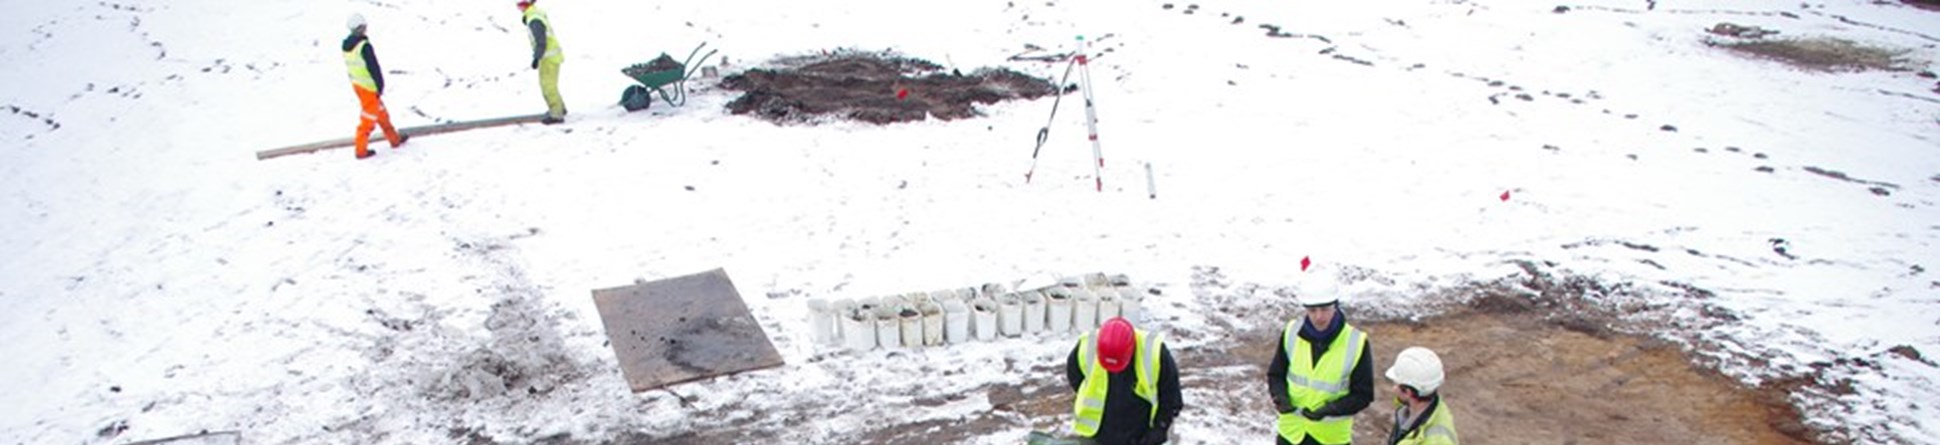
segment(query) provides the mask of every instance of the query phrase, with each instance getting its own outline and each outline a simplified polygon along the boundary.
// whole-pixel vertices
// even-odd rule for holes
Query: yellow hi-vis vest
[[[1083,437],[1094,437],[1102,420],[1109,388],[1109,373],[1095,357],[1097,348],[1091,343],[1090,334],[1085,334],[1078,341],[1079,367],[1085,377],[1079,388],[1074,406],[1075,417],[1074,432]],[[1135,394],[1149,403],[1151,407],[1147,420],[1148,424],[1155,419],[1158,406],[1157,390],[1161,361],[1162,336],[1135,329],[1135,347],[1134,362],[1128,365],[1136,374]]]
[[[562,57],[562,51],[553,27],[550,22],[546,13],[542,11],[536,6],[530,6],[523,13],[523,22],[529,27],[531,22],[536,20],[545,26],[546,36],[546,47],[542,59],[549,59],[556,60]],[[529,43],[528,47],[537,44],[528,29],[523,33],[527,36]]]
[[[363,53],[368,43],[368,40],[359,42],[348,51],[344,52],[344,59],[349,72],[349,79],[355,86],[369,91],[376,92],[378,88],[363,58]]]
[[[1287,382],[1288,399],[1294,407],[1316,410],[1333,400],[1339,399],[1348,393],[1350,377],[1367,345],[1366,335],[1351,325],[1344,325],[1317,363],[1312,356],[1311,343],[1298,335],[1301,325],[1307,322],[1305,316],[1290,321],[1282,334],[1288,359]],[[1318,444],[1347,444],[1352,440],[1353,416],[1333,416],[1314,421],[1292,412],[1278,415],[1276,423],[1278,434],[1290,443],[1300,444],[1306,436],[1312,436]]]
[[[1417,429],[1402,437],[1396,445],[1460,445],[1454,422],[1452,418],[1451,409],[1447,404],[1445,399],[1441,399],[1436,404],[1434,409],[1427,421],[1421,424]],[[1401,418],[1404,414],[1398,402],[1395,417],[1397,426],[1406,419]]]

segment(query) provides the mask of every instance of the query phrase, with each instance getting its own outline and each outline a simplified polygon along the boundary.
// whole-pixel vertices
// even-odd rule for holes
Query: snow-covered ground
[[[1517,260],[1673,295],[1700,288],[1733,322],[1677,336],[1744,383],[1809,372],[1853,382],[1848,392],[1800,399],[1809,423],[1862,443],[1938,443],[1940,330],[1940,212],[1940,93],[1913,72],[1821,73],[1735,55],[1705,44],[1704,30],[1720,20],[1902,49],[1917,67],[1936,59],[1940,14],[1886,2],[1634,1],[1588,0],[1561,14],[1552,5],[1510,1],[1358,2],[1060,0],[1024,2],[546,1],[566,54],[561,88],[573,113],[568,125],[510,127],[425,137],[359,162],[346,149],[257,162],[254,151],[350,134],[357,115],[337,50],[345,14],[364,12],[390,81],[387,102],[399,126],[539,112],[542,108],[513,2],[128,1],[12,3],[0,18],[0,108],[0,326],[0,442],[115,443],[204,431],[238,431],[247,443],[447,443],[475,434],[501,441],[672,434],[730,423],[775,425],[787,442],[833,442],[892,413],[904,420],[947,419],[990,407],[979,395],[909,403],[1026,378],[1017,371],[1062,361],[1067,338],[1034,338],[920,351],[839,352],[807,341],[806,298],[859,297],[1111,271],[1156,288],[1152,328],[1186,333],[1206,328],[1188,285],[1195,266],[1219,267],[1228,279],[1274,287],[1294,283],[1302,256],[1353,270],[1354,305],[1404,307],[1437,289],[1520,274]],[[1096,193],[1081,109],[1065,103],[1029,184],[1030,148],[1052,101],[998,103],[981,119],[882,126],[843,122],[783,127],[721,111],[730,94],[704,86],[686,107],[626,115],[614,104],[629,81],[618,68],[707,42],[727,56],[729,73],[773,58],[837,48],[890,49],[953,67],[1004,66],[1051,78],[1064,66],[1005,60],[1028,45],[1067,49],[1079,34],[1091,40],[1105,191]],[[789,365],[635,396],[626,391],[588,291],[725,266]],[[1264,442],[1272,417],[1188,416],[1175,431],[1183,443]],[[828,418],[763,418],[766,405],[832,404]],[[1014,443],[1024,423],[976,443]],[[480,381],[510,378],[511,392],[480,391]],[[741,406],[726,420],[685,414]],[[1145,165],[1151,166],[1158,197],[1148,198]],[[1301,36],[1272,39],[1260,23]]]

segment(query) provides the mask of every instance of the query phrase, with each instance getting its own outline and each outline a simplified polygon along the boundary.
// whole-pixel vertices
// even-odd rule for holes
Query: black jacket
[[[1350,374],[1348,394],[1325,404],[1315,412],[1325,416],[1351,416],[1365,409],[1372,402],[1374,394],[1374,361],[1372,357],[1372,344],[1370,339],[1367,347],[1362,349],[1358,362]],[[1282,335],[1267,374],[1270,394],[1277,410],[1291,405],[1287,395],[1287,375],[1290,359],[1286,352],[1285,336]],[[1332,326],[1320,332],[1319,337],[1310,336],[1306,331],[1298,334],[1307,339],[1311,346],[1311,355],[1316,362],[1325,353],[1333,340],[1343,331],[1346,324],[1346,311],[1337,309]],[[1301,444],[1317,444],[1310,435]]]
[[[367,69],[375,82],[379,96],[384,90],[385,83],[382,71],[375,53],[374,44],[366,43],[362,55]],[[353,49],[360,42],[366,42],[368,39],[366,35],[358,33],[353,33],[345,38],[342,44],[342,51],[347,52]]]
[[[1135,395],[1136,373],[1129,367],[1118,373],[1109,373],[1107,400],[1097,434],[1092,439],[1099,445],[1136,445],[1149,429],[1145,421],[1151,410],[1151,404]],[[1167,347],[1160,346],[1160,370],[1157,382],[1157,394],[1159,406],[1151,426],[1169,430],[1172,421],[1184,407],[1176,364]],[[1080,366],[1078,350],[1075,346],[1067,359],[1067,382],[1075,393],[1086,378]]]

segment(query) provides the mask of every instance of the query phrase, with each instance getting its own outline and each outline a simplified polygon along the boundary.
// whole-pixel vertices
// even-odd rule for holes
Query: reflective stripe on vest
[[[1398,441],[1396,445],[1459,445],[1459,440],[1452,417],[1451,410],[1444,401],[1437,402],[1436,407],[1426,421],[1415,430],[1405,435]],[[1397,408],[1395,417],[1398,423],[1404,420],[1402,410]]]
[[[536,44],[529,30],[530,23],[535,20],[543,24],[545,28],[547,45],[542,59],[558,59],[562,53],[560,45],[547,15],[536,6],[531,6],[524,11],[523,22],[527,24],[528,28],[524,34],[528,37],[529,47]]]
[[[1094,437],[1100,425],[1110,385],[1108,373],[1095,358],[1096,347],[1091,343],[1090,334],[1086,334],[1078,341],[1079,368],[1085,377],[1079,388],[1074,407],[1075,420],[1073,427],[1075,433],[1083,437]],[[1135,395],[1147,401],[1151,408],[1148,413],[1148,425],[1156,416],[1158,406],[1156,388],[1161,362],[1159,351],[1162,346],[1162,336],[1135,329],[1135,370],[1136,382],[1134,388]]]
[[[1288,399],[1294,407],[1315,410],[1347,394],[1353,369],[1358,366],[1361,355],[1367,344],[1365,334],[1349,324],[1343,326],[1317,363],[1312,356],[1312,344],[1297,335],[1307,318],[1302,317],[1289,321],[1282,334],[1288,359],[1287,382]],[[1280,414],[1276,420],[1278,433],[1289,442],[1300,443],[1308,435],[1323,444],[1344,444],[1351,441],[1353,424],[1351,416],[1329,416],[1315,422],[1297,414]]]
[[[368,68],[363,57],[363,52],[369,41],[359,41],[350,51],[344,52],[344,59],[348,69],[350,82],[357,87],[372,91],[377,91],[377,85]]]

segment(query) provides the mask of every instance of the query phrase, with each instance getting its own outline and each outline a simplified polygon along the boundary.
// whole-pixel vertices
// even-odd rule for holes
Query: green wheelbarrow
[[[621,69],[622,73],[637,81],[639,85],[629,86],[622,94],[621,105],[628,111],[637,111],[650,107],[656,94],[670,106],[678,107],[685,104],[687,93],[684,84],[708,58],[717,52],[711,49],[696,62],[695,57],[707,44],[703,42],[692,51],[685,61],[676,62],[664,52],[650,62],[631,65]]]

